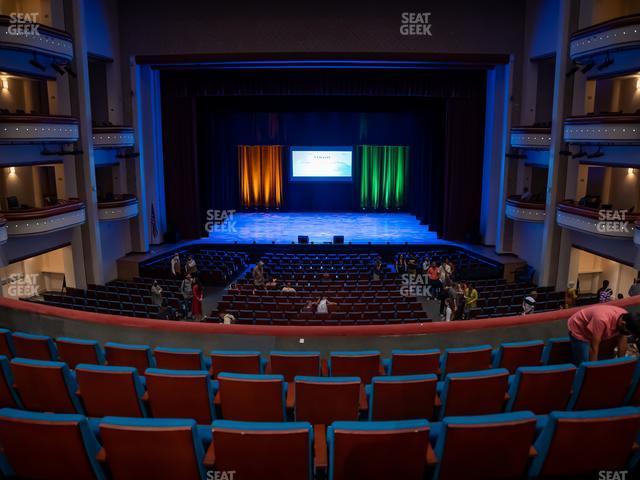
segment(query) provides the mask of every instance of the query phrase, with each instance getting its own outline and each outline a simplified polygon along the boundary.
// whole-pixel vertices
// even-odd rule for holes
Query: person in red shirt
[[[626,310],[615,306],[601,304],[582,309],[570,317],[567,324],[571,343],[574,361],[576,365],[588,360],[592,361],[597,360],[601,343],[608,340],[617,339],[618,357],[626,355],[627,345],[627,336],[639,334],[639,327],[637,318]]]

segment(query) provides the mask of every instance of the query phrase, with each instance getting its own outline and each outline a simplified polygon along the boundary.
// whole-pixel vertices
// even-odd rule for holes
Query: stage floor
[[[207,240],[216,243],[275,243],[279,244],[297,242],[298,235],[308,235],[310,242],[321,243],[332,242],[334,235],[344,235],[344,243],[365,244],[370,242],[374,244],[402,244],[406,242],[410,244],[430,243],[437,240],[436,232],[429,232],[427,225],[421,225],[415,216],[405,213],[305,212],[294,213],[290,212],[262,213],[236,213],[223,225],[214,227]]]

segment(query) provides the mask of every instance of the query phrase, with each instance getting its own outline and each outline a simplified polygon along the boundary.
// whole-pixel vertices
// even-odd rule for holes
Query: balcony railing
[[[634,213],[630,213],[625,210],[600,209],[582,206],[572,200],[566,200],[559,203],[557,207],[557,223],[563,227],[591,234],[608,238],[631,239],[634,235],[634,225],[636,221],[640,219],[640,214]]]
[[[620,53],[633,55],[632,50],[640,48],[640,15],[636,14],[617,18],[576,31],[570,38],[570,58],[575,61],[588,61],[596,55]],[[636,56],[636,63],[639,61]]]
[[[546,210],[545,212],[546,205],[543,203],[536,203],[524,201],[521,201],[519,195],[515,196],[512,196],[507,199],[505,213],[507,217],[513,220],[535,223],[543,223],[546,216]]]
[[[61,200],[56,204],[48,207],[7,210],[0,212],[0,214],[6,219],[9,238],[44,234],[74,227],[83,224],[86,220],[84,203],[77,199],[71,199],[69,200]]]
[[[134,145],[135,139],[133,128],[126,126],[110,126],[106,127],[94,127],[92,136],[93,140],[93,146],[98,149],[115,148],[130,147]]]
[[[75,118],[67,116],[26,114],[0,114],[0,144],[56,143],[72,143],[78,140],[79,136],[78,122]]]
[[[108,221],[129,219],[138,215],[138,200],[134,195],[124,194],[108,201],[98,201],[98,216],[100,221]]]
[[[0,48],[7,49],[25,51],[31,53],[40,53],[67,61],[73,59],[73,45],[72,36],[67,32],[41,24],[28,22],[19,22],[9,16],[4,15],[0,15]]]
[[[580,144],[609,145],[640,145],[640,115],[636,114],[614,114],[612,115],[593,115],[569,117],[564,121],[564,140],[569,143]]]
[[[551,128],[527,127],[520,126],[511,128],[511,146],[515,148],[532,149],[548,149],[551,142]]]

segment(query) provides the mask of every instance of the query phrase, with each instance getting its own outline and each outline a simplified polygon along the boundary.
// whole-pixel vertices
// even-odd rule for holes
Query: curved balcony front
[[[94,149],[100,149],[131,147],[135,144],[135,137],[132,127],[124,126],[109,126],[107,127],[94,127],[92,135]]]
[[[593,115],[569,117],[564,121],[564,141],[572,144],[601,145],[640,145],[640,115],[636,114],[620,114],[618,115]]]
[[[603,238],[618,239],[631,239],[634,235],[634,224],[640,218],[640,214],[629,213],[624,210],[610,210],[599,209],[583,206],[572,200],[566,200],[559,203],[557,207],[557,223],[562,227],[571,229],[598,236]]]
[[[25,144],[48,143],[72,143],[78,140],[79,136],[78,120],[69,116],[45,115],[15,114],[0,114],[0,144]]]
[[[521,201],[519,195],[509,197],[506,201],[505,215],[509,218],[515,221],[520,221],[534,223],[543,223],[546,217],[545,204]]]
[[[71,199],[69,200],[63,200],[54,205],[40,208],[35,208],[8,210],[0,212],[7,222],[8,237],[11,238],[46,234],[61,230],[75,227],[84,224],[86,219],[84,203],[77,199]]]
[[[570,37],[570,58],[577,63],[585,65],[593,62],[601,67],[589,69],[588,76],[606,75],[615,72],[629,71],[640,66],[640,13],[616,18],[577,31]],[[614,60],[604,64],[604,60]]]
[[[511,128],[510,141],[512,148],[533,149],[538,149],[542,150],[550,148],[551,138],[551,128],[525,127],[520,126]]]
[[[138,199],[133,195],[126,194],[118,196],[112,200],[106,201],[98,201],[98,217],[100,221],[112,221],[129,219],[138,215]]]
[[[73,57],[73,43],[72,36],[67,32],[41,24],[28,21],[24,18],[20,19],[15,16],[0,15],[0,49],[5,49],[23,51],[29,53],[35,53],[42,54],[69,62]]]

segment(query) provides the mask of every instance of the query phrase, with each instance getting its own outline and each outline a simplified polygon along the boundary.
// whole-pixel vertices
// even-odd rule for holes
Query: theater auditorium
[[[0,0],[0,479],[262,480],[631,479],[640,477],[640,0],[400,0],[324,2],[186,0]]]

